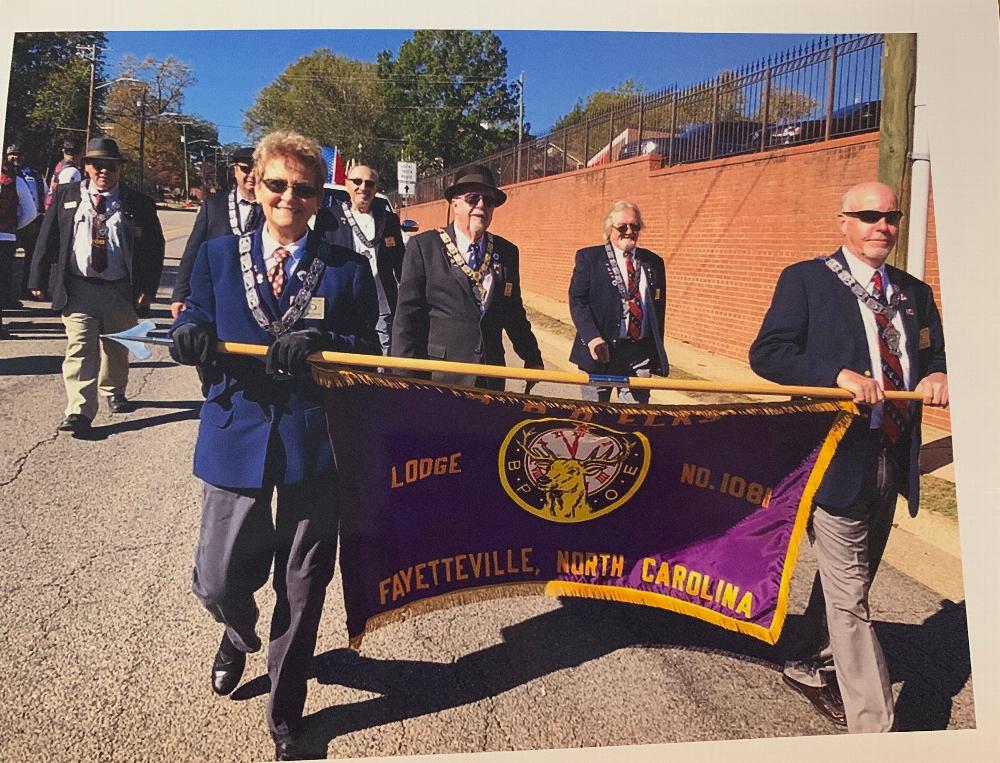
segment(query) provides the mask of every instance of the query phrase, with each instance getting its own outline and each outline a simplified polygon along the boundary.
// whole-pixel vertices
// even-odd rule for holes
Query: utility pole
[[[524,72],[522,71],[517,81],[519,86],[518,105],[519,112],[517,153],[516,172],[516,182],[520,182],[521,176],[521,152],[524,128]]]
[[[188,146],[186,138],[186,127],[188,123],[181,121],[182,131],[181,141],[183,145],[184,186],[184,202],[186,204],[190,196],[190,192],[188,168]]]
[[[91,127],[93,123],[93,106],[95,87],[96,45],[93,44],[88,46],[76,45],[77,52],[89,60],[90,65],[89,88],[87,122],[85,132],[85,140],[84,147],[89,144]]]

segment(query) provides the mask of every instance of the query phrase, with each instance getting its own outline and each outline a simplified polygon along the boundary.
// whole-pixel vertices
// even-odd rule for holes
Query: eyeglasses
[[[362,185],[366,188],[374,188],[376,185],[376,181],[370,179],[352,178],[348,178],[348,181],[352,183],[356,186],[360,186]]]
[[[98,160],[92,160],[87,163],[92,165],[96,171],[105,171],[111,172],[116,170],[120,167],[118,162]]]
[[[628,231],[639,232],[641,229],[641,225],[636,223],[625,223],[616,226],[612,226],[620,235],[624,235]]]
[[[249,174],[253,168],[253,164],[241,163],[236,163],[234,166],[240,170],[243,174]]]
[[[471,207],[476,207],[481,200],[486,208],[493,208],[497,206],[497,202],[495,198],[487,194],[472,192],[463,195],[459,197],[467,204]]]
[[[901,211],[896,210],[890,211],[864,210],[858,211],[844,211],[840,214],[857,219],[866,224],[875,224],[884,217],[888,225],[893,226],[898,225],[903,215]]]
[[[291,190],[294,197],[301,199],[310,199],[315,197],[319,194],[319,189],[311,185],[299,183],[291,184]],[[281,195],[289,188],[289,182],[283,179],[263,179],[262,183],[270,192]]]

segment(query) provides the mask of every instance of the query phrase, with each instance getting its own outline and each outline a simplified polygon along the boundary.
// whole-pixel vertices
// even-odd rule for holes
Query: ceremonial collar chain
[[[350,204],[346,202],[341,202],[342,208],[354,234],[366,249],[375,250],[377,243],[381,238],[385,225],[386,219],[385,215],[378,217],[372,211],[372,215],[376,223],[373,240],[369,240],[361,230],[353,214],[352,209]]]
[[[85,214],[92,214],[97,220],[100,226],[106,231],[106,221],[120,210],[121,206],[120,199],[108,203],[104,211],[98,214],[93,202],[93,197],[89,184],[81,186],[81,211]]]
[[[893,294],[888,305],[874,298],[853,276],[849,270],[843,266],[832,256],[827,256],[823,258],[825,264],[854,295],[859,301],[874,313],[883,315],[889,323],[879,329],[891,353],[897,357],[901,357],[902,351],[900,346],[901,338],[900,332],[891,324],[898,311],[902,292],[894,285]]]
[[[262,307],[256,285],[264,283],[265,275],[257,270],[252,261],[251,255],[252,241],[252,231],[240,235],[239,244],[240,263],[245,288],[247,304],[257,324],[276,338],[289,332],[307,311],[315,288],[326,267],[324,262],[318,257],[314,259],[302,281],[301,287],[295,295],[284,315],[275,320],[269,320]]]
[[[614,249],[610,243],[606,241],[605,248],[607,259],[607,267],[612,283],[617,289],[623,302],[627,302],[638,298],[639,283],[639,279],[637,276],[634,288],[631,292],[628,288],[627,277],[623,276],[618,264]],[[637,257],[635,263],[637,269],[642,268]],[[625,255],[635,257],[634,251],[632,255]]]
[[[490,233],[485,233],[486,243],[485,255],[478,269],[473,271],[445,229],[439,227],[437,231],[453,265],[466,275],[472,283],[475,294],[481,305],[484,303],[486,294],[482,281],[492,265],[499,269],[499,255],[493,253],[494,238]]]
[[[238,194],[238,189],[234,187],[228,198],[228,207],[230,227],[234,235],[241,235],[248,232],[248,228],[253,212],[253,205],[258,202],[247,201],[250,206],[242,226],[239,221],[238,206],[239,199]]]

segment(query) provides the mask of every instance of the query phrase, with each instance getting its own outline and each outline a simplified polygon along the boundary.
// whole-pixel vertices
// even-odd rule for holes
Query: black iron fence
[[[502,186],[644,155],[660,155],[665,166],[762,151],[879,129],[881,107],[881,83],[882,35],[831,36],[733,71],[721,72],[716,78],[679,90],[672,88],[637,95],[598,116],[540,137],[531,137],[514,146],[472,162],[490,167]],[[438,199],[466,164],[448,168],[443,173],[418,179],[412,204]]]

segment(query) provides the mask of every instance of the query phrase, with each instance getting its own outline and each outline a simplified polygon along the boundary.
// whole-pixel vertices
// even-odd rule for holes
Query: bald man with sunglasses
[[[412,237],[407,244],[393,330],[391,352],[392,356],[499,365],[506,364],[501,332],[506,332],[515,350],[528,368],[543,368],[543,361],[521,298],[518,249],[511,241],[487,232],[496,208],[506,202],[506,194],[497,187],[491,171],[484,166],[469,165],[444,192],[455,218],[453,224]],[[433,372],[433,380],[502,391],[505,387],[504,380],[461,374]]]
[[[780,384],[837,387],[850,391],[862,412],[847,429],[816,493],[808,533],[819,568],[807,609],[795,631],[786,635],[784,684],[810,701],[819,713],[853,733],[887,732],[894,728],[894,707],[889,671],[871,620],[868,594],[891,528],[898,493],[908,498],[910,513],[916,515],[919,497],[920,404],[885,400],[888,389],[921,391],[924,404],[942,406],[949,402],[943,329],[931,288],[907,273],[885,263],[897,239],[901,214],[893,188],[871,181],[852,187],[843,196],[838,221],[844,243],[835,253],[789,266],[780,275],[769,310],[749,354],[752,369],[763,377]]]

